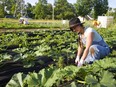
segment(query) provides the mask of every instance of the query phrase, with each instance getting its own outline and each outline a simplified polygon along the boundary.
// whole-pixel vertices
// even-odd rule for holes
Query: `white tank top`
[[[86,39],[89,33],[93,32],[94,34],[93,41],[97,41],[98,42],[102,40],[102,38],[98,33],[98,32],[90,27],[86,27],[88,28],[85,28],[84,37]]]

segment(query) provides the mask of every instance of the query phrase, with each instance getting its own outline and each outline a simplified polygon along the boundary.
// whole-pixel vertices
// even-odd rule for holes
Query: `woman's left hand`
[[[79,67],[83,66],[84,62],[84,60],[82,58],[78,63],[78,67]]]

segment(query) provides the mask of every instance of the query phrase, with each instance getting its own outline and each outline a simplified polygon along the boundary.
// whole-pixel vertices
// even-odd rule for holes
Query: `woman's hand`
[[[84,60],[82,58],[78,63],[78,67],[79,67],[83,66],[84,62]]]
[[[75,64],[78,64],[80,57],[78,55],[75,60]]]

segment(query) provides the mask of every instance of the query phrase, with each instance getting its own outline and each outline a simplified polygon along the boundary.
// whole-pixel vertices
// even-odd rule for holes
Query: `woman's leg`
[[[88,56],[86,57],[85,62],[90,63],[96,61],[94,60],[99,60],[99,59],[104,57],[108,55],[109,53],[109,48],[104,47],[99,45],[92,45],[89,50]]]

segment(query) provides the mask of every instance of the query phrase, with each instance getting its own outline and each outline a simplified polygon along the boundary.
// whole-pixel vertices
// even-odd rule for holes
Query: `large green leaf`
[[[99,60],[94,63],[93,66],[96,66],[94,67],[99,66],[97,67],[105,69],[112,68],[116,68],[116,59],[114,58],[104,58],[103,60]]]
[[[107,71],[103,70],[101,71],[99,71],[99,73],[92,75],[87,75],[85,79],[85,80],[88,85],[90,85],[90,87],[116,87],[116,80],[114,78],[113,74]]]
[[[15,74],[12,78],[8,83],[6,86],[7,87],[24,87],[23,79],[24,80],[25,79],[25,75],[21,73],[17,73],[19,74]]]
[[[98,79],[92,75],[87,75],[89,76],[86,76],[85,80],[87,84],[97,84],[98,83]]]
[[[106,87],[116,87],[116,80],[114,78],[113,74],[107,71],[103,71],[101,74],[102,78],[100,82],[100,84]]]
[[[47,45],[41,44],[43,45],[38,46],[35,48],[33,49],[37,51],[35,51],[36,56],[40,56],[44,55],[45,51],[51,50],[49,49],[51,48]]]
[[[99,83],[97,78],[96,77],[92,75],[87,75],[89,76],[86,76],[85,80],[87,85],[90,87],[101,87]]]
[[[39,72],[39,75],[42,75],[41,80],[41,85],[44,86],[52,75],[56,69],[54,68],[50,68],[48,69],[44,69]],[[49,82],[50,84],[52,83],[50,82]],[[53,82],[53,81],[52,80],[52,82]],[[48,86],[49,86],[49,85],[48,84]]]
[[[32,72],[34,73],[29,73],[26,77],[24,81],[24,82],[28,84],[29,87],[39,86],[41,82],[40,78],[43,77],[37,74],[38,73]]]
[[[75,66],[68,66],[62,69],[59,69],[55,70],[51,76],[47,81],[45,85],[46,87],[50,87],[54,85],[52,84],[58,84],[56,85],[60,84],[59,81],[63,81],[63,78],[66,78],[68,81],[68,79],[72,80],[74,77],[75,75],[76,77],[76,74],[79,70],[80,69]]]

